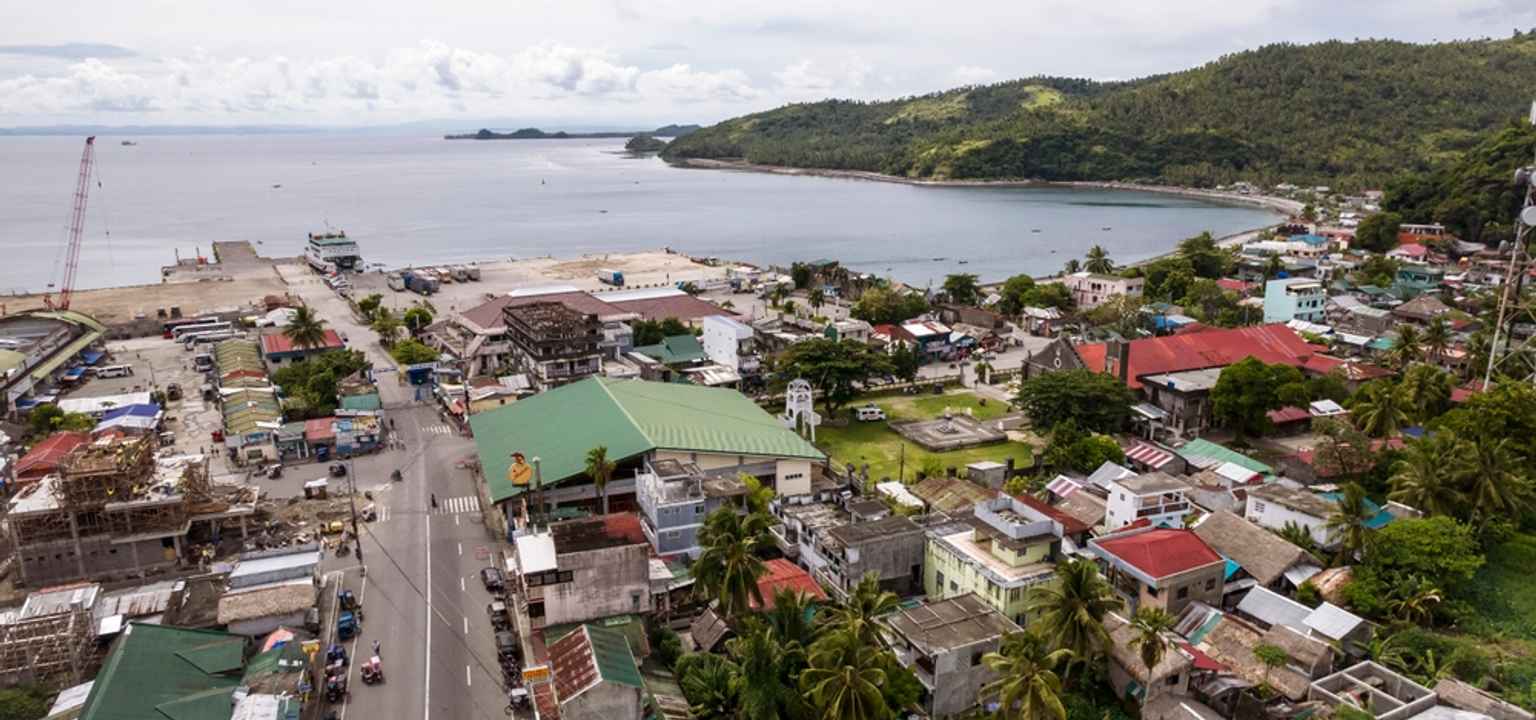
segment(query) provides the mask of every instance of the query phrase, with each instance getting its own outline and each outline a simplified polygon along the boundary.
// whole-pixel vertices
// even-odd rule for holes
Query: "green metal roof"
[[[368,393],[366,394],[341,396],[339,405],[340,409],[359,411],[376,411],[381,409],[382,405],[379,393]]]
[[[59,310],[55,311],[35,312],[35,316],[55,319],[86,327],[97,332],[106,332],[106,327],[94,318],[83,313],[67,310]]]
[[[173,720],[229,720],[232,708],[231,696],[240,679],[245,643],[244,637],[221,632],[132,623],[119,639],[97,677],[81,713],[81,720],[144,720],[154,718]]]
[[[514,486],[505,478],[513,451],[541,460],[541,475],[546,488],[585,473],[585,455],[592,447],[605,446],[610,462],[619,462],[656,449],[823,460],[825,455],[739,392],[729,389],[634,380],[618,381],[594,377],[471,417],[478,455],[494,503],[515,497],[529,488]]]
[[[1231,462],[1254,472],[1265,474],[1272,474],[1274,468],[1238,452],[1206,440],[1197,438],[1189,442],[1176,451],[1183,458],[1196,457],[1207,457],[1223,462]]]
[[[102,332],[98,330],[89,330],[56,352],[46,361],[35,367],[31,374],[33,380],[43,380],[50,376],[58,367],[71,360],[89,345],[101,337]]]
[[[635,347],[632,352],[639,353],[654,359],[664,365],[671,365],[698,361],[703,360],[706,356],[703,348],[697,337],[691,334],[665,337],[661,343],[653,345]]]
[[[6,373],[24,366],[27,354],[7,349],[0,349],[0,376]]]
[[[592,649],[594,662],[603,681],[637,688],[643,687],[643,682],[634,656],[624,633],[620,630],[588,624],[586,628]]]

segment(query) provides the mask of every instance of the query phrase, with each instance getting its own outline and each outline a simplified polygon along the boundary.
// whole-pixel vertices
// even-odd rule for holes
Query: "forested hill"
[[[1396,172],[1458,155],[1486,130],[1525,115],[1536,89],[1536,32],[1505,39],[1419,45],[1393,41],[1329,42],[1311,45],[1273,45],[1228,56],[1195,69],[1120,83],[1038,77],[884,102],[827,101],[794,105],[729,120],[674,141],[663,155],[669,159],[699,158],[738,159],[769,165],[870,171],[921,178],[1092,180],[1149,180],[1199,186],[1238,180],[1330,184],[1342,187],[1374,186]]]

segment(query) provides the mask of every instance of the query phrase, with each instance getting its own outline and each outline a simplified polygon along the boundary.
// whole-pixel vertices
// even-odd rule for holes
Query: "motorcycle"
[[[395,482],[400,482],[403,478],[401,471],[398,469],[396,469],[391,472],[391,480]]]

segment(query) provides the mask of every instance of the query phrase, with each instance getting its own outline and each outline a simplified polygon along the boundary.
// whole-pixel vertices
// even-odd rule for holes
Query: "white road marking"
[[[466,587],[465,580],[462,576],[460,579],[461,592],[466,592]]]
[[[469,623],[466,615],[463,619],[464,634],[467,637],[469,633]]]
[[[462,556],[462,543],[458,543],[457,546],[458,555]]]
[[[444,424],[435,424],[437,425],[426,426],[421,428],[422,431],[427,433],[441,435],[447,435],[452,434],[453,431],[450,425]]]
[[[424,666],[428,667],[429,671],[425,673],[424,694],[424,720],[430,720],[430,689],[431,683],[430,660],[432,656],[432,630],[431,565],[432,561],[431,546],[431,525],[429,521],[426,525],[427,534],[426,551],[426,586],[427,590],[424,594],[426,598],[426,638],[424,660]]]
[[[460,516],[456,515],[454,517],[455,525],[458,526],[460,525]]]
[[[471,495],[440,499],[438,507],[431,509],[431,514],[439,515],[477,513],[481,512],[479,495]]]
[[[471,669],[469,665],[465,665],[466,677],[466,686],[472,686],[472,680]]]

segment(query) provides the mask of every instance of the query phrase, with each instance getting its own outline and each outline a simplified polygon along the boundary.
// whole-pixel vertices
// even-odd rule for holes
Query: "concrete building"
[[[898,611],[886,621],[888,642],[901,664],[914,673],[924,690],[921,701],[927,715],[940,720],[970,712],[977,707],[981,688],[997,679],[998,674],[979,660],[982,656],[999,648],[1005,635],[1021,631],[1019,627],[977,595],[968,593]]]
[[[506,307],[503,312],[514,365],[518,371],[526,373],[534,386],[541,391],[571,383],[601,373],[603,325],[596,314],[579,311],[559,302],[544,301]]]
[[[699,553],[698,534],[706,518],[719,507],[736,504],[746,491],[745,485],[734,476],[717,477],[707,476],[695,463],[682,463],[675,459],[660,459],[653,462],[644,462],[635,479],[636,497],[641,513],[642,529],[658,555],[667,556],[680,554],[695,559]]]
[[[283,365],[301,361],[307,357],[329,351],[345,349],[345,344],[335,330],[325,329],[321,343],[313,347],[303,347],[296,344],[281,330],[261,335],[260,340],[262,355],[268,365],[275,368]]]
[[[1327,297],[1326,290],[1320,281],[1310,278],[1281,278],[1268,281],[1265,286],[1264,307],[1264,321],[1283,323],[1298,320],[1320,323],[1325,321]]]
[[[1112,532],[1145,519],[1152,526],[1180,528],[1184,525],[1183,519],[1192,509],[1187,497],[1190,486],[1184,482],[1161,472],[1152,472],[1132,477],[1110,481],[1108,485],[1108,497],[1106,503],[1105,527]]]
[[[1028,588],[1055,580],[1055,563],[1061,555],[1065,528],[1061,522],[1012,496],[999,497],[976,504],[973,517],[965,521],[938,526],[928,530],[923,584],[929,597],[939,599],[974,593],[995,609],[1021,626],[1027,625],[1025,601]]]
[[[757,374],[761,368],[761,361],[757,351],[754,328],[731,317],[723,315],[714,315],[703,318],[701,339],[705,354],[711,362],[729,368],[740,376],[744,377]]]
[[[1129,278],[1091,273],[1084,271],[1065,276],[1062,280],[1079,310],[1086,310],[1094,308],[1117,295],[1133,298],[1141,296],[1145,283],[1144,278]]]
[[[1333,514],[1336,504],[1314,493],[1304,490],[1274,483],[1249,490],[1245,513],[1246,519],[1260,526],[1279,531],[1289,522],[1305,528],[1319,547],[1331,547],[1334,543],[1327,526],[1327,519]]]
[[[623,513],[555,523],[545,532],[520,536],[515,541],[517,580],[531,629],[582,622],[628,614],[643,614],[651,612],[650,573],[650,545],[635,514]]]
[[[0,414],[9,415],[19,409],[24,398],[40,394],[58,384],[72,382],[82,376],[78,372],[68,380],[72,371],[69,366],[86,353],[104,337],[107,328],[93,318],[73,311],[30,311],[0,318]]]
[[[558,717],[564,720],[638,720],[642,717],[644,686],[635,657],[624,634],[619,630],[591,625],[584,625],[549,645],[549,667],[559,708]]]
[[[1141,661],[1139,652],[1131,643],[1137,631],[1126,617],[1111,613],[1104,618],[1104,626],[1109,635],[1109,682],[1117,697],[1133,699],[1138,705],[1145,705],[1162,697],[1187,695],[1194,664],[1192,656],[1170,636],[1165,637],[1169,644],[1159,662],[1150,669]]]
[[[1101,569],[1116,591],[1127,601],[1127,613],[1133,613],[1142,606],[1160,607],[1176,617],[1190,602],[1198,601],[1218,607],[1222,597],[1225,560],[1194,533],[1184,529],[1136,528],[1089,540],[1089,549],[1099,560]]]
[[[557,302],[578,311],[597,316],[602,325],[602,338],[598,345],[605,358],[612,359],[630,350],[633,345],[633,332],[629,323],[640,317],[637,313],[617,307],[573,286],[545,286],[519,289],[494,298],[434,324],[423,334],[427,344],[456,360],[465,361],[469,377],[497,374],[512,367],[515,362],[514,348],[509,340],[504,312],[508,307],[543,302]]]
[[[312,544],[295,548],[284,548],[243,554],[228,578],[228,590],[218,601],[217,621],[231,633],[252,637],[262,636],[281,627],[303,627],[306,612],[317,604],[320,584],[319,572],[320,554],[318,547]]]
[[[845,597],[868,574],[874,573],[882,588],[904,597],[922,592],[925,545],[924,529],[904,515],[889,515],[879,519],[851,523],[830,529],[822,543],[822,555],[830,562],[817,573],[818,579],[832,588],[839,597]]]

